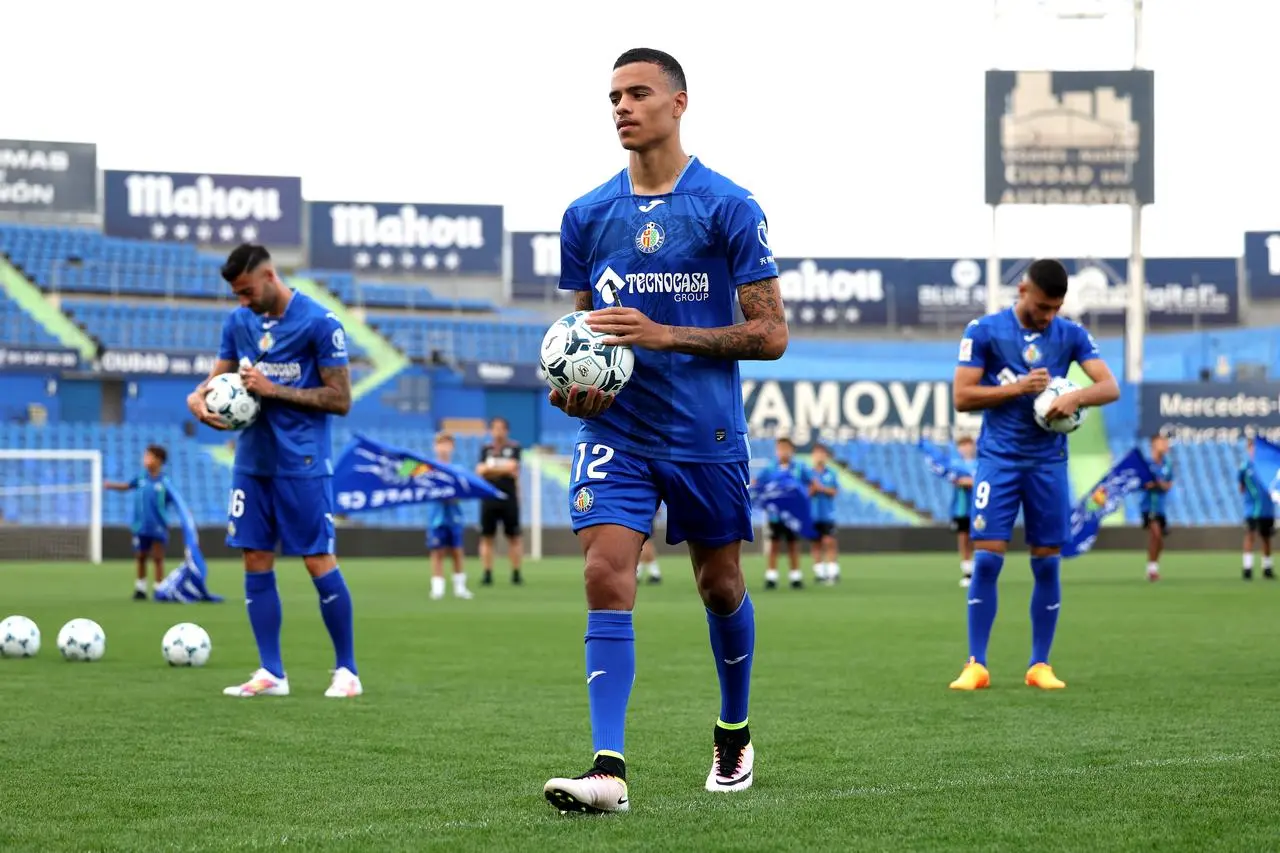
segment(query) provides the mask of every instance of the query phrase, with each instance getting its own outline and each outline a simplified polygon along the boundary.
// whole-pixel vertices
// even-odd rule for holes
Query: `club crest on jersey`
[[[972,525],[975,531],[981,532],[985,530],[986,526],[985,517],[979,513],[973,520]]]
[[[636,247],[642,254],[652,254],[658,251],[665,241],[665,232],[658,223],[651,221],[644,224],[637,233],[635,240]]]
[[[274,345],[274,339],[271,333],[267,330],[260,338],[258,342],[259,349],[263,352],[267,351]]]
[[[1022,356],[1026,364],[1031,365],[1040,361],[1042,355],[1040,350],[1033,342],[1026,346],[1022,352]]]
[[[586,487],[581,487],[575,495],[573,501],[573,507],[576,512],[580,513],[584,513],[590,510],[594,503],[594,497],[592,491]]]

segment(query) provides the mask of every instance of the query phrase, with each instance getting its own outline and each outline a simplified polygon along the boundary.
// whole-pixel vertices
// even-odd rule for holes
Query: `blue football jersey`
[[[644,197],[633,193],[627,169],[570,205],[561,220],[561,289],[592,292],[594,309],[614,306],[614,287],[622,306],[638,309],[659,324],[710,328],[734,325],[738,286],[779,276],[768,241],[766,217],[750,193],[691,158],[670,194]],[[749,457],[741,384],[736,361],[636,348],[633,378],[604,414],[583,422],[578,440],[597,442],[648,458],[703,462],[746,461]]]
[[[807,490],[812,474],[811,470],[802,462],[796,459],[784,464],[775,459],[771,463],[759,472],[755,479],[761,483],[778,478],[789,476],[802,488]],[[769,513],[769,521],[778,521],[778,516],[774,513]]]
[[[429,503],[428,522],[428,529],[461,525],[463,521],[463,510],[460,500],[440,500]]]
[[[1143,492],[1141,503],[1141,511],[1155,515],[1166,513],[1167,498],[1169,493],[1157,490],[1148,490]],[[1149,459],[1149,465],[1154,476],[1154,481],[1173,483],[1174,477],[1172,461],[1167,456],[1159,463]]]
[[[301,292],[294,292],[281,318],[259,315],[242,306],[233,311],[224,324],[218,359],[250,364],[266,351],[257,369],[274,383],[303,388],[321,387],[320,368],[348,366],[345,331],[336,316]],[[236,437],[235,471],[248,475],[299,478],[330,476],[333,472],[330,414],[264,398],[259,418]]]
[[[825,493],[819,493],[811,496],[811,519],[816,522],[834,522],[836,497]],[[825,488],[838,488],[838,479],[835,471],[828,467],[822,469],[812,468],[809,472],[812,481]]]
[[[1255,465],[1252,461],[1246,461],[1241,466],[1238,474],[1238,478],[1243,494],[1243,508],[1245,518],[1275,518],[1275,506],[1269,490],[1269,486],[1259,475]]]
[[[1077,323],[1057,316],[1043,332],[1022,327],[1013,308],[973,320],[967,327],[961,342],[958,361],[959,366],[980,368],[983,373],[981,384],[991,386],[1012,384],[1033,369],[1046,368],[1052,378],[1065,377],[1073,362],[1081,364],[1100,357],[1096,343],[1090,334]],[[1034,419],[1034,395],[1022,395],[983,412],[983,422],[977,445],[979,458],[997,461],[1015,467],[1030,467],[1052,462],[1065,462],[1067,458],[1067,436],[1039,428]]]
[[[143,473],[129,482],[130,489],[135,491],[133,520],[131,526],[131,531],[134,535],[154,537],[162,537],[166,535],[169,527],[168,509],[174,506],[174,499],[168,478],[164,475],[153,477],[147,473]]]
[[[965,486],[956,485],[953,490],[951,509],[951,518],[968,517],[970,513],[973,484]],[[977,468],[977,459],[967,459],[957,454],[951,461],[952,467],[966,475],[971,479],[975,477]]]

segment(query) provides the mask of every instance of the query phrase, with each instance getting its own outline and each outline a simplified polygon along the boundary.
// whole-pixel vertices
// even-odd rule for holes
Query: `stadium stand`
[[[0,342],[10,346],[51,347],[59,346],[59,342],[42,326],[33,319],[0,289]]]

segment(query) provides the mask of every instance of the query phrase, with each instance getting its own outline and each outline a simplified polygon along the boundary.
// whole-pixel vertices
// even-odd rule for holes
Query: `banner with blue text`
[[[232,244],[251,242],[290,247],[302,245],[301,213],[302,207],[301,179],[297,177],[109,170],[103,174],[104,208],[103,230],[108,236],[206,244]]]
[[[379,202],[313,202],[309,204],[309,261],[316,269],[366,271],[379,274],[502,275],[503,207],[488,205],[406,204]]]

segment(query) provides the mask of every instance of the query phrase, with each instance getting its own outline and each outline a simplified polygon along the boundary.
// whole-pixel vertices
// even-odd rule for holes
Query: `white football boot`
[[[629,811],[629,796],[627,783],[623,777],[612,774],[598,764],[586,773],[574,778],[553,778],[544,785],[544,793],[549,803],[563,814],[575,813],[600,814]]]
[[[717,729],[711,769],[705,784],[706,790],[710,792],[733,792],[745,790],[751,787],[753,782],[754,748],[744,730],[739,730],[730,734]],[[744,746],[738,742],[743,739],[748,740]]]
[[[287,696],[290,692],[287,676],[283,678],[278,678],[265,669],[261,668],[252,674],[251,678],[245,683],[228,687],[223,690],[224,695],[245,698],[249,698],[257,696]]]
[[[343,666],[334,671],[331,684],[325,691],[324,696],[330,698],[348,698],[362,695],[363,689],[359,677]]]

